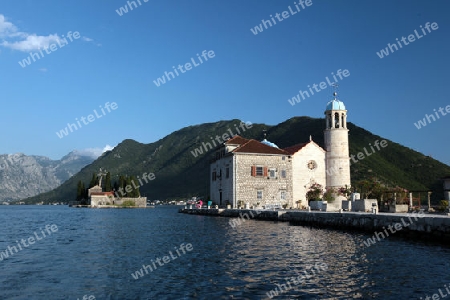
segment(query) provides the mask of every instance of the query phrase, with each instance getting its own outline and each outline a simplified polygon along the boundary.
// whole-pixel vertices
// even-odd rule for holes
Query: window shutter
[[[251,176],[255,177],[256,175],[256,166],[252,166],[251,169]]]
[[[266,167],[264,167],[264,175],[262,176],[268,176],[268,168]]]

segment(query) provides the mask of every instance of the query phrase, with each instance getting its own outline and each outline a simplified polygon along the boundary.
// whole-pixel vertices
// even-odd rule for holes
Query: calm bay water
[[[450,283],[450,248],[393,238],[388,238],[368,248],[361,245],[369,234],[318,229],[273,222],[248,221],[235,228],[230,227],[228,218],[212,217],[178,214],[178,207],[169,206],[152,209],[79,209],[62,206],[0,206],[0,253],[15,245],[19,251],[0,261],[0,299],[81,299],[85,296],[93,296],[97,299],[269,299],[267,293],[304,270],[306,266],[319,263],[328,267],[300,283],[284,289],[275,299],[418,299],[436,293]],[[135,280],[132,274],[153,262],[158,267]],[[35,243],[19,250],[16,241],[35,236]],[[44,237],[40,230],[53,223],[59,230]],[[183,244],[192,244],[192,251],[175,251]],[[169,256],[170,260],[158,266],[155,259]]]

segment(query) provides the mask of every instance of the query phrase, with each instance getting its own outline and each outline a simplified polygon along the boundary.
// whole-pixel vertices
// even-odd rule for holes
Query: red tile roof
[[[236,135],[226,141],[225,144],[236,144],[240,145],[244,144],[249,141],[249,140],[242,137],[238,135]]]
[[[309,144],[310,144],[314,145],[320,149],[324,152],[326,152],[325,150],[313,141],[312,140],[310,141],[305,143],[301,143],[288,147],[282,149],[286,151],[291,155],[295,154],[296,153]]]
[[[301,143],[288,147],[284,148],[283,150],[284,150],[292,155],[294,154],[307,145],[310,142],[305,142],[307,143]]]
[[[281,149],[269,146],[258,141],[251,139],[246,142],[246,143],[235,149],[231,152],[240,153],[249,153],[268,154],[280,154],[289,155],[289,153]]]
[[[92,192],[90,193],[91,197],[93,195],[97,196],[102,195],[106,195],[104,196],[109,195],[114,195],[114,193],[112,192]]]

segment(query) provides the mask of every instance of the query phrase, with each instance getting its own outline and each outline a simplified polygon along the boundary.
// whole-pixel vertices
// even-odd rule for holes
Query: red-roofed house
[[[234,136],[219,147],[216,151],[215,158],[211,164],[210,193],[211,199],[220,205],[230,204],[234,207],[243,206],[247,203],[251,206],[266,205],[276,205],[280,206],[289,202],[292,189],[291,167],[292,165],[289,157],[289,153],[283,150],[252,139],[248,140],[239,136]],[[239,206],[238,201],[242,201]]]

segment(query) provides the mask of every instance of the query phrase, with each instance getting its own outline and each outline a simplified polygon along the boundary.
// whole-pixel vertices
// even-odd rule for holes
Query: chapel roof
[[[241,145],[249,141],[249,140],[242,137],[238,135],[236,135],[226,141],[225,144],[231,145],[229,144],[236,145]]]
[[[346,110],[344,103],[336,98],[337,97],[337,93],[335,92],[333,93],[334,99],[328,102],[326,106],[326,110]]]
[[[253,139],[251,139],[246,142],[246,143],[235,149],[231,152],[238,153],[247,153],[266,154],[280,154],[289,155],[289,153],[281,149],[273,147]]]
[[[284,148],[283,150],[284,150],[292,155],[293,154],[294,154],[300,150],[308,144],[310,142],[305,142],[307,143],[301,143],[288,147]]]

